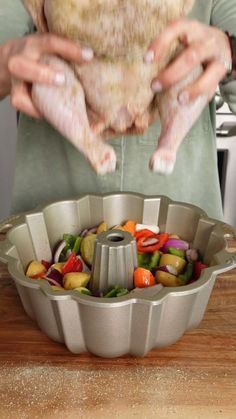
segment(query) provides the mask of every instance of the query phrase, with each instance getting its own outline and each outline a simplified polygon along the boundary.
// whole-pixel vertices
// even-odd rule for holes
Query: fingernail
[[[66,78],[64,74],[62,73],[56,73],[54,77],[54,84],[58,86],[61,86],[65,84]]]
[[[180,93],[178,97],[178,100],[181,105],[183,105],[183,106],[188,104],[189,102],[189,93],[185,91],[184,91]]]
[[[82,58],[86,61],[88,61],[92,60],[92,59],[94,56],[93,50],[90,48],[84,47],[86,48],[82,48],[81,53]]]
[[[161,92],[163,88],[161,83],[157,80],[151,84],[153,85],[151,86],[153,91],[159,93],[157,92]]]
[[[144,57],[144,61],[147,63],[152,63],[154,60],[154,52],[153,50],[149,50],[149,52],[148,50]]]

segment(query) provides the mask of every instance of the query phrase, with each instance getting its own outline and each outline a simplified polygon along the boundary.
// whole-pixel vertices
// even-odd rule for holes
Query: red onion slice
[[[61,253],[63,250],[67,245],[67,243],[63,240],[62,240],[57,247],[55,251],[53,259],[55,264],[59,262],[59,260]]]
[[[90,230],[89,228],[87,234],[95,234],[97,230],[98,226],[93,226],[95,227],[91,227]]]
[[[183,240],[172,238],[170,238],[165,244],[162,249],[164,253],[168,253],[169,246],[180,250],[187,251],[185,250],[189,249],[189,243]]]
[[[85,237],[87,235],[88,231],[87,227],[86,229],[82,230],[82,232],[80,232],[79,236],[81,237]]]
[[[54,285],[59,287],[62,288],[62,285],[55,280],[51,278],[46,278],[49,283],[49,285]]]
[[[93,234],[96,233],[98,226],[94,226],[88,229],[89,228],[87,228],[83,230],[82,231],[79,235],[79,236],[84,238],[85,237],[89,234]]]
[[[88,273],[91,274],[91,270],[86,264],[81,256],[79,256],[81,255],[77,256],[77,260],[78,258],[81,262],[83,267],[82,272]]]
[[[60,283],[61,287],[63,283],[63,275],[58,270],[53,268],[49,268],[49,269],[46,274],[47,275],[45,275],[48,280],[54,280],[59,283]]]
[[[199,260],[199,255],[197,250],[195,249],[188,249],[186,252],[186,258],[188,261],[189,262],[194,262]]]

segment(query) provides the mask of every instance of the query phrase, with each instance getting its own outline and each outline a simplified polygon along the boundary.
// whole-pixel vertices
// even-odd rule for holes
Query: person
[[[236,34],[236,2],[232,0],[198,0],[187,20],[174,21],[150,47],[144,59],[149,60],[159,59],[172,39],[180,38],[186,45],[184,52],[167,69],[157,76],[152,85],[154,91],[160,91],[177,82],[197,65],[203,64],[204,72],[200,79],[183,91],[179,96],[179,101],[185,104],[200,94],[206,94],[210,102],[180,147],[174,172],[168,176],[161,176],[150,171],[148,165],[149,159],[155,148],[160,128],[158,122],[154,123],[144,135],[122,136],[111,140],[118,159],[118,166],[115,173],[99,176],[93,171],[80,153],[64,138],[42,119],[32,103],[29,90],[30,82],[53,83],[58,84],[62,82],[63,75],[54,73],[37,62],[40,56],[45,53],[55,53],[70,61],[81,62],[92,59],[92,53],[89,49],[82,50],[79,45],[52,35],[34,35],[34,25],[19,0],[0,1],[0,99],[10,94],[13,107],[20,111],[14,186],[12,204],[12,213],[33,209],[37,205],[90,193],[105,193],[121,191],[129,191],[143,193],[149,195],[165,195],[174,200],[195,204],[205,210],[209,216],[219,219],[223,217],[217,166],[217,155],[215,129],[215,107],[213,98],[217,85],[223,80],[220,87],[223,97],[228,103],[232,111],[236,113],[236,81],[224,80],[232,59],[229,39],[226,33]]]

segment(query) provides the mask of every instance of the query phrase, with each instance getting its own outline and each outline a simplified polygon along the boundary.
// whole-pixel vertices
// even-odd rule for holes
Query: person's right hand
[[[93,56],[93,51],[89,48],[81,48],[79,44],[52,34],[36,34],[7,42],[4,49],[4,55],[5,67],[8,73],[7,77],[10,84],[10,93],[12,106],[18,110],[36,118],[41,118],[40,114],[35,107],[31,98],[31,85],[35,82],[45,84],[53,84],[59,86],[64,84],[65,80],[65,74],[57,72],[40,62],[41,55],[52,54],[57,55],[66,60],[72,62],[79,64],[92,60]]]

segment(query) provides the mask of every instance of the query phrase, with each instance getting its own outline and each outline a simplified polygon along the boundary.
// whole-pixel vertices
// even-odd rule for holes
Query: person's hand
[[[18,110],[36,118],[40,118],[41,116],[33,104],[31,97],[31,87],[32,83],[53,84],[61,87],[65,81],[65,74],[56,72],[48,66],[40,62],[41,56],[47,54],[54,54],[59,56],[66,60],[79,64],[86,61],[90,61],[93,57],[93,52],[88,48],[81,48],[78,44],[66,39],[50,34],[36,35],[30,35],[20,39],[10,41],[5,45],[3,57],[3,61],[5,61],[5,69],[7,69],[11,100],[12,105]]]
[[[231,69],[232,60],[230,44],[227,36],[224,32],[217,28],[208,26],[196,21],[181,19],[170,24],[156,40],[150,45],[149,49],[144,58],[145,62],[152,62],[157,61],[164,57],[170,46],[174,42],[179,40],[185,47],[178,57],[164,70],[157,75],[157,78],[153,80],[152,87],[155,92],[159,92],[167,89],[183,79],[196,67],[203,65],[203,72],[197,80],[180,92],[178,99],[181,104],[186,104],[201,95],[205,95],[210,101],[214,95],[218,84]]]

